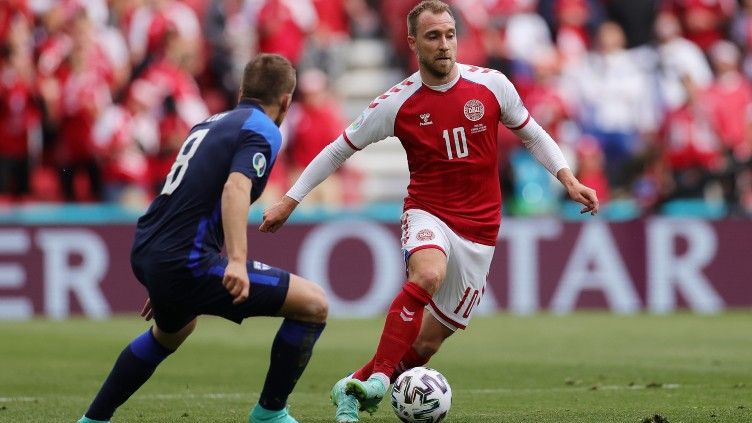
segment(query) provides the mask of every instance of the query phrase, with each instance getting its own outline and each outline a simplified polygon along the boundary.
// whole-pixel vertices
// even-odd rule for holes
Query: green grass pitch
[[[752,311],[737,311],[714,316],[680,314],[665,316],[617,316],[605,313],[579,313],[567,316],[516,317],[507,315],[475,318],[468,330],[451,337],[430,364],[446,376],[455,392],[448,422],[644,422],[657,415],[670,422],[752,422]],[[123,346],[147,326],[135,318],[118,318],[100,322],[74,319],[65,321],[0,322],[0,422],[75,422],[88,405]],[[280,321],[275,319],[250,319],[240,326],[214,318],[202,318],[196,331],[179,352],[162,364],[152,379],[117,412],[114,422],[245,422],[249,407],[256,401],[265,374],[271,341]],[[332,320],[316,348],[311,363],[290,400],[292,413],[302,422],[332,422],[334,409],[327,396],[332,383],[370,357],[381,329],[382,319],[366,320]],[[362,416],[361,422],[397,422],[386,400],[377,414]]]

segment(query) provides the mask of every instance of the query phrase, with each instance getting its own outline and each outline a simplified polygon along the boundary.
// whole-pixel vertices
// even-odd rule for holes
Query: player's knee
[[[319,285],[312,284],[308,294],[308,299],[306,308],[307,320],[318,323],[323,323],[327,320],[328,314],[328,303],[325,292]]]
[[[194,319],[178,331],[173,333],[164,332],[159,327],[155,327],[154,335],[158,342],[164,347],[175,351],[195,329],[197,323],[197,319]]]
[[[419,269],[413,272],[410,278],[410,281],[420,286],[431,294],[434,294],[439,288],[444,276],[441,272],[436,269],[430,268],[426,268],[424,269]]]

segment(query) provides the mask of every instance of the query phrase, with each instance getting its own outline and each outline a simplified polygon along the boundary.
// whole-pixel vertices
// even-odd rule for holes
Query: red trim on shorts
[[[343,132],[343,138],[348,145],[353,149],[360,152],[361,148],[357,148],[349,139],[347,136],[346,132]]]
[[[434,311],[444,320],[449,323],[450,323],[459,329],[465,329],[466,325],[461,324],[450,318],[443,313],[436,305],[432,299],[429,304]]]
[[[431,248],[440,250],[446,257],[446,253],[445,251],[441,246],[434,244],[424,244],[426,245],[421,245],[414,248],[407,253],[411,255],[415,252],[420,250],[427,249]]]
[[[508,129],[515,131],[513,130],[518,130],[523,128],[529,121],[531,117],[529,113],[528,113],[527,117],[524,121],[523,123],[518,126],[510,128]]]

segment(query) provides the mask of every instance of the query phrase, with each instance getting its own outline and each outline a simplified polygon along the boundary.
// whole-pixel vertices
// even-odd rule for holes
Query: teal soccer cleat
[[[336,382],[331,391],[330,397],[333,403],[337,408],[335,415],[335,419],[337,423],[351,423],[359,421],[358,410],[360,405],[357,399],[354,396],[345,394],[345,387],[352,375],[349,375]]]
[[[257,403],[251,412],[248,418],[248,423],[298,423],[297,420],[288,414],[288,408],[286,407],[281,410],[274,411],[265,409]]]
[[[345,389],[346,394],[354,396],[359,402],[361,407],[361,411],[365,411],[371,414],[376,412],[380,402],[386,394],[388,386],[384,383],[382,379],[377,376],[371,376],[366,382],[355,379],[351,379],[347,381]]]
[[[76,423],[110,423],[110,421],[103,421],[90,419],[84,416]]]

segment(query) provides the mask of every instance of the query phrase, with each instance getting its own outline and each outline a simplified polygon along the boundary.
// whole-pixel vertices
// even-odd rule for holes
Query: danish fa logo
[[[484,107],[483,103],[478,100],[474,99],[468,101],[464,106],[464,113],[467,119],[471,121],[477,121],[481,119],[484,115]]]
[[[420,241],[426,241],[434,239],[434,233],[429,229],[423,229],[419,231],[417,235],[417,239]]]

